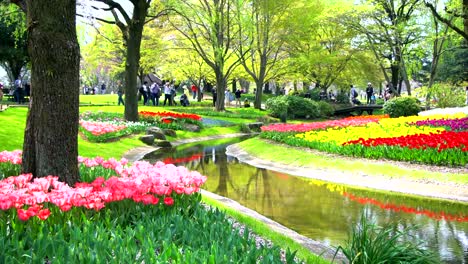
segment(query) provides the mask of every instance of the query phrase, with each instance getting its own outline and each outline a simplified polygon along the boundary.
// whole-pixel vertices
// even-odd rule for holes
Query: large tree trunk
[[[148,7],[146,0],[134,1],[134,7],[132,21],[127,27],[128,33],[125,72],[125,78],[126,82],[125,89],[125,119],[129,121],[138,121],[138,102],[137,93],[138,89],[137,84],[137,80],[140,58],[140,49],[144,24],[147,13]]]
[[[225,106],[224,101],[225,103],[225,98],[226,80],[222,72],[222,69],[217,69],[215,70],[216,78],[216,84],[217,98],[215,106],[217,112],[218,111],[223,111],[225,110]]]
[[[27,21],[29,33],[28,48],[31,59],[32,70],[31,75],[31,99],[24,139],[22,173],[32,173],[36,178],[50,175],[58,175],[60,180],[72,185],[79,180],[78,169],[78,145],[77,140],[79,112],[79,73],[80,51],[76,33],[76,0],[45,0],[39,1],[27,0]]]
[[[402,78],[405,84],[407,92],[408,95],[411,96],[411,85],[408,76],[404,60],[402,57],[400,64],[401,62],[401,72]]]
[[[258,80],[256,83],[256,90],[255,95],[254,108],[259,109],[261,109],[261,102],[263,90],[263,85],[264,83],[263,78],[262,80]]]

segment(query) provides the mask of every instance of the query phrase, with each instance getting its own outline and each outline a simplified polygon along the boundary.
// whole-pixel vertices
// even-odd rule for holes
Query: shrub
[[[320,112],[318,103],[309,99],[302,98],[297,96],[280,96],[268,99],[266,103],[266,107],[270,115],[274,117],[279,117],[284,123],[286,116],[290,118],[316,118],[320,117]]]
[[[318,101],[320,102],[317,102],[321,118],[322,117],[329,117],[333,115],[334,113],[334,109],[328,102],[322,101]]]
[[[252,132],[248,125],[246,124],[241,124],[240,127],[240,131],[243,133],[250,133]]]
[[[392,226],[384,227],[377,226],[367,220],[368,216],[362,213],[359,224],[352,229],[350,236],[345,246],[339,246],[336,251],[335,256],[341,251],[345,256],[349,263],[359,264],[374,263],[423,263],[427,264],[434,263],[438,263],[433,253],[423,248],[421,243],[415,244],[408,242],[402,242],[402,238],[409,236],[410,231],[414,230],[414,228],[407,228],[400,230],[397,224]]]
[[[348,96],[346,92],[339,92],[336,97],[336,102],[339,103],[349,104],[350,102],[349,96]]]
[[[288,103],[286,100],[287,96],[276,96],[278,97],[273,97],[268,99],[266,102],[266,108],[269,114],[270,115],[281,119],[281,121],[285,122],[286,120],[287,115],[288,111]]]
[[[288,104],[288,117],[295,118],[316,118],[320,117],[320,113],[318,105],[318,103],[309,99],[307,99],[295,96],[288,96],[287,95],[286,100]]]
[[[416,98],[412,97],[397,97],[386,102],[383,107],[383,112],[393,118],[396,117],[417,115],[420,111],[421,110],[419,101]]]
[[[447,84],[434,84],[429,90],[432,96],[436,98],[436,106],[439,108],[455,107],[464,106],[465,100],[465,91],[460,87],[453,87]]]

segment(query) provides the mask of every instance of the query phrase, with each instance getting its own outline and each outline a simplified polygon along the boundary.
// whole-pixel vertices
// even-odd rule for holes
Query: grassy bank
[[[286,236],[279,233],[273,232],[271,230],[266,224],[236,211],[213,199],[208,197],[202,196],[202,201],[207,204],[214,207],[218,208],[223,211],[228,215],[232,217],[237,221],[249,227],[251,231],[265,238],[270,240],[273,244],[277,245],[281,245],[282,248],[288,248],[292,251],[296,251],[296,254],[299,259],[303,260],[307,263],[323,264],[330,263],[330,262],[310,252],[310,251],[299,244],[292,239]]]
[[[257,138],[253,138],[240,143],[240,146],[249,153],[255,156],[266,160],[284,163],[296,167],[308,166],[320,169],[331,169],[340,171],[361,172],[370,175],[388,176],[394,178],[408,178],[416,180],[433,180],[441,182],[448,182],[462,184],[468,184],[468,177],[463,177],[463,175],[451,173],[443,173],[424,170],[419,170],[411,169],[388,163],[371,163],[365,160],[334,156],[334,159],[320,154],[320,152],[313,152],[302,149],[280,144],[277,144]]]

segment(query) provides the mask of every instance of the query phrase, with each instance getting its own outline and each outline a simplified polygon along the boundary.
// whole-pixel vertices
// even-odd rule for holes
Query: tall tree
[[[111,80],[116,78],[120,79],[123,77],[125,70],[125,57],[126,51],[123,45],[120,30],[113,25],[107,24],[103,24],[96,27],[95,34],[91,36],[93,40],[87,44],[82,46],[81,53],[82,53],[81,68],[81,82],[90,85],[97,85],[100,79],[109,79]]]
[[[29,58],[27,51],[27,38],[25,22],[25,15],[19,7],[12,5],[0,4],[0,66],[5,70],[10,81],[12,83],[20,77],[22,69],[27,65]]]
[[[181,1],[167,1],[167,3],[175,12],[177,16],[171,20],[173,25],[191,44],[193,48],[213,70],[216,78],[217,100],[215,105],[217,111],[221,111],[225,110],[224,99],[224,94],[229,78],[233,71],[239,64],[239,59],[232,48],[238,35],[238,28],[235,22],[235,7],[237,6],[234,1],[239,0],[215,0],[211,1],[207,0],[183,0]]]
[[[105,23],[114,24],[118,26],[122,33],[124,45],[126,46],[125,81],[125,119],[129,121],[138,121],[137,77],[140,69],[140,54],[144,25],[149,22],[165,14],[165,10],[158,10],[157,8],[153,8],[154,14],[149,14],[152,0],[130,0],[133,8],[131,13],[124,9],[118,2],[111,0],[93,0],[93,2],[102,3],[107,7],[93,6],[94,9],[109,11],[112,13],[114,20],[109,20],[95,17],[97,20]]]
[[[437,11],[437,1],[424,1],[425,5],[429,8],[434,17],[446,25],[453,30],[458,34],[463,37],[466,43],[468,43],[468,0],[461,0],[461,6],[459,1],[450,1],[449,4],[444,8],[445,12]],[[460,18],[463,22],[463,28],[457,25],[455,20],[452,18]],[[454,3],[451,6],[450,3]],[[448,15],[449,17],[444,16]]]
[[[287,18],[289,9],[293,2],[288,0],[279,0],[275,1],[263,0],[251,0],[244,3],[244,5],[237,8],[238,21],[240,28],[239,32],[238,55],[241,59],[241,63],[245,70],[255,82],[257,87],[255,96],[254,107],[260,110],[264,83],[270,78],[274,78],[275,74],[274,69],[277,64],[287,32],[284,21]]]
[[[288,37],[287,48],[291,56],[290,60],[293,69],[300,73],[307,80],[316,83],[316,87],[320,87],[325,92],[342,74],[345,71],[353,57],[359,50],[357,46],[352,43],[356,36],[356,32],[352,29],[348,29],[339,22],[346,13],[347,8],[342,1],[341,2],[329,3],[311,4],[308,8],[304,7],[299,8],[297,12],[301,12],[294,19],[290,19],[294,30]]]
[[[388,82],[390,79],[391,88],[395,90],[398,86],[398,93],[401,93],[401,83],[404,81],[408,94],[412,94],[405,59],[406,54],[410,51],[411,44],[421,39],[422,27],[418,24],[415,18],[417,13],[420,0],[369,0],[370,10],[367,14],[360,18],[360,31],[368,38],[369,45],[378,59],[385,58],[388,62],[391,75],[387,76],[386,68],[381,63],[381,67]]]
[[[79,73],[80,51],[76,33],[76,0],[46,0],[40,1],[29,0],[14,2],[27,10],[28,40],[28,49],[31,60],[31,98],[24,140],[22,169],[23,173],[31,173],[36,177],[52,175],[58,175],[60,180],[72,185],[79,180],[78,169],[78,144],[77,140],[78,132],[79,108]]]

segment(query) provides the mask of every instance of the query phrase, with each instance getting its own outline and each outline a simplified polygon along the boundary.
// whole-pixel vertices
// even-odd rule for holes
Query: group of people
[[[375,104],[376,102],[376,98],[375,94],[374,89],[371,83],[369,82],[367,85],[365,92],[366,94],[366,104]],[[359,100],[358,98],[359,94],[356,88],[352,85],[350,85],[350,100],[352,105],[360,105],[362,104]]]
[[[143,98],[143,105],[150,105],[150,100],[153,106],[160,106],[160,99],[164,94],[164,101],[162,102],[163,106],[170,105],[168,106],[177,105],[175,98],[177,93],[175,86],[173,82],[166,81],[162,82],[161,87],[156,81],[150,85],[145,81],[139,89],[139,93]],[[188,97],[184,92],[179,99],[180,105],[184,106],[189,106],[190,104]]]
[[[31,90],[31,86],[29,82],[25,82],[23,86],[23,84],[22,80],[18,78],[14,83],[14,89],[10,89],[8,93],[8,95],[12,97],[12,98],[16,103],[21,104],[25,103],[25,98],[30,96]],[[1,93],[0,98],[0,102],[3,98],[3,84],[0,89]]]
[[[233,95],[227,88],[225,91],[225,104],[227,105],[231,105],[231,102],[235,100],[235,106],[238,107],[242,107],[241,98],[243,92],[244,94],[243,90],[239,89],[236,90]],[[213,87],[212,92],[213,107],[214,106],[216,106],[217,96],[217,94],[216,87]],[[247,98],[244,101],[244,107],[250,107],[250,103]]]
[[[106,82],[101,82],[103,83],[99,86],[91,87],[87,85],[84,85],[83,90],[83,94],[87,95],[91,95],[104,94],[106,93],[107,87],[105,83]]]

